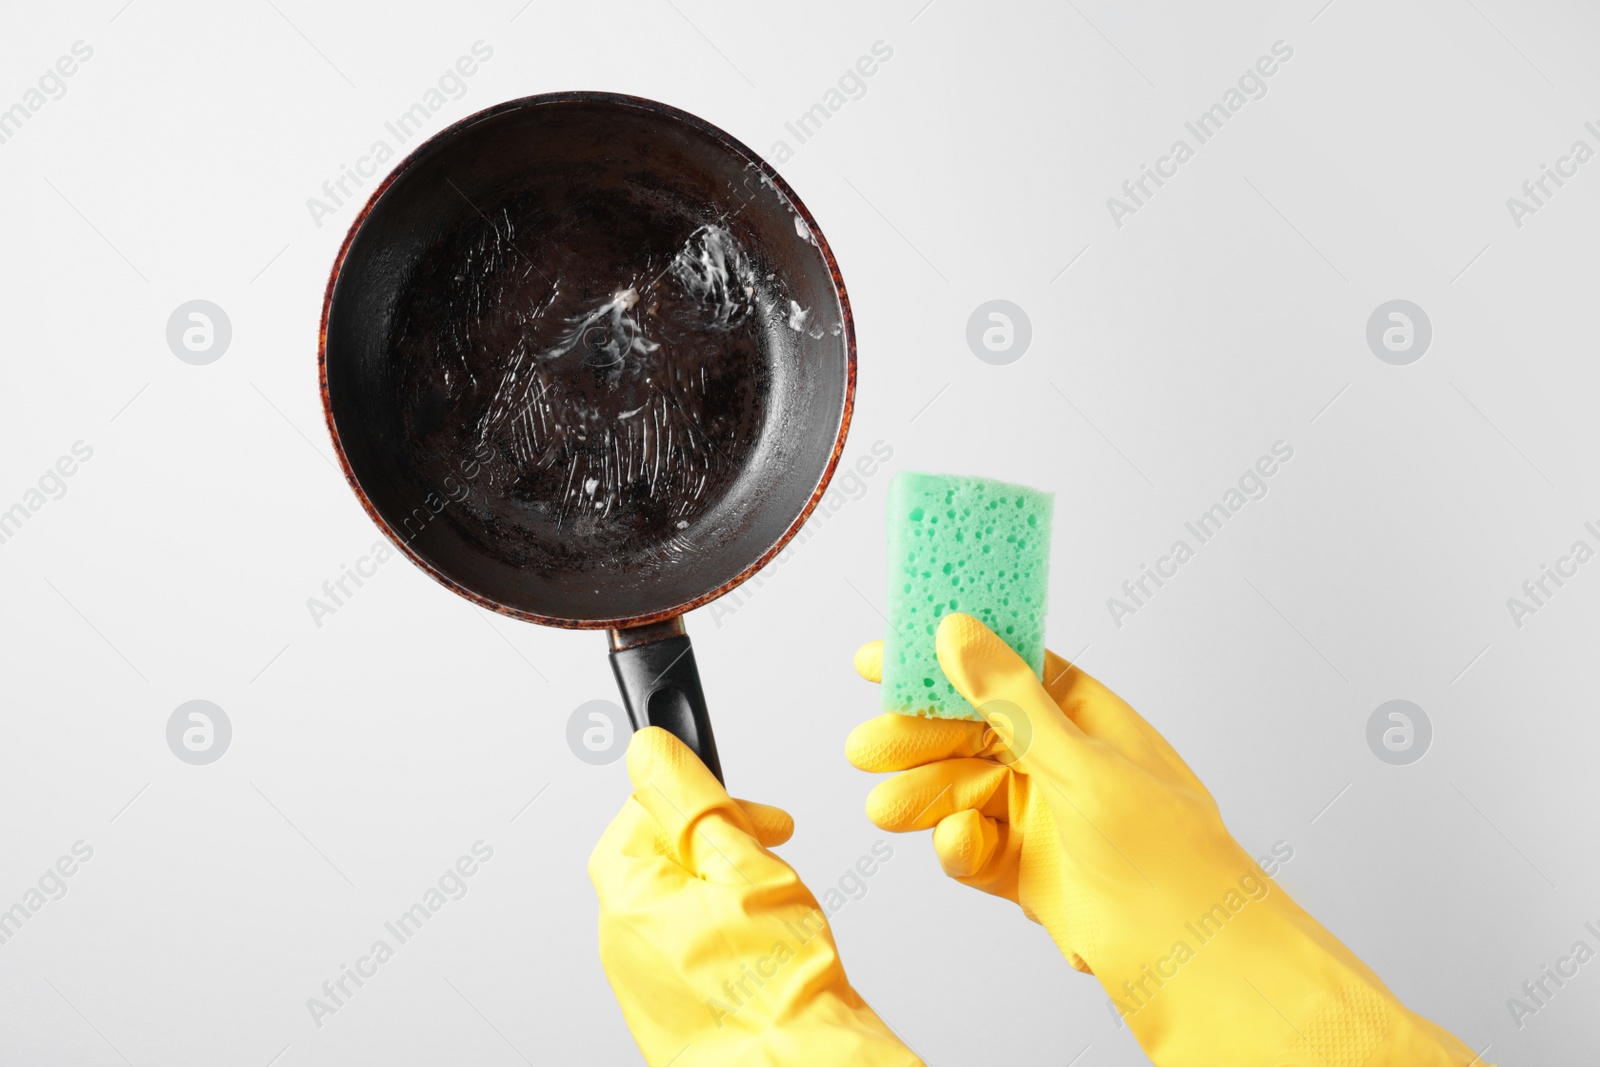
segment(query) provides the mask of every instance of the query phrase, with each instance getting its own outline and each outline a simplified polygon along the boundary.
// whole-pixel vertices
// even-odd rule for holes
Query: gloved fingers
[[[996,819],[985,815],[978,810],[970,808],[950,815],[938,822],[933,832],[933,845],[942,868],[948,876],[958,879],[971,879],[980,874],[999,848],[1002,829]]]
[[[1209,796],[1203,784],[1162,735],[1130,706],[1102,683],[1077,666],[1047,650],[1044,671],[1044,687],[1064,713],[1088,735],[1104,742],[1151,771],[1165,770],[1191,788]]]
[[[982,721],[929,718],[889,712],[880,715],[857,726],[846,740],[846,756],[857,769],[872,772],[900,771],[955,757],[983,755],[988,726]]]
[[[793,817],[781,808],[735,797],[735,802],[744,812],[751,824],[756,838],[763,847],[772,848],[787,842],[792,836],[795,828]]]
[[[977,809],[991,816],[1006,815],[1008,768],[989,760],[965,758],[952,759],[902,772],[876,786],[867,797],[866,810],[869,819],[880,828],[893,832],[907,832],[928,829],[954,813],[967,809]]]
[[[936,634],[936,652],[942,669],[953,686],[984,716],[1008,752],[1001,757],[1027,774],[1043,769],[1058,786],[1087,779],[1088,764],[1093,757],[1091,740],[1059,707],[1029,666],[1000,638],[973,616],[955,611],[942,619]]]
[[[594,874],[594,863],[622,857],[665,855],[676,863],[676,857],[669,854],[672,846],[666,832],[637,798],[630,796],[617,816],[602,835],[591,856],[591,878]],[[781,808],[735,797],[733,802],[742,809],[758,842],[765,848],[776,847],[788,841],[793,835],[794,821],[791,815]]]
[[[881,683],[883,644],[883,640],[875,640],[862,645],[854,654],[854,666],[858,674],[865,680],[875,683]]]
[[[627,754],[628,771],[635,787],[634,795],[660,828],[682,866],[698,876],[720,881],[757,883],[773,874],[773,863],[787,870],[787,866],[762,848],[747,811],[734,800],[693,752],[677,738],[659,727],[647,727],[634,733]]]

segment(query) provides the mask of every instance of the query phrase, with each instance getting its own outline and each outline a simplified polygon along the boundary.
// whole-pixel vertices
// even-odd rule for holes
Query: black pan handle
[[[610,660],[625,706],[635,730],[648,726],[662,727],[683,741],[721,782],[723,776],[691,642],[679,617],[664,623],[612,631]]]

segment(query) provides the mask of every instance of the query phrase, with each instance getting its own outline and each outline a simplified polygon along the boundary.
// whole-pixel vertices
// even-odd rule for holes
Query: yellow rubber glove
[[[1367,966],[1275,885],[1225,828],[1213,797],[1163,737],[1110,690],[1052,653],[1046,656],[1043,684],[1008,646],[974,617],[954,612],[943,620],[935,637],[939,663],[950,682],[986,717],[984,723],[885,714],[858,727],[846,743],[849,760],[861,770],[902,772],[873,789],[866,808],[873,823],[894,832],[934,828],[934,847],[947,874],[965,883],[1017,902],[1027,916],[1042,924],[1075,967],[1095,975],[1152,1061],[1160,1067],[1245,1067],[1478,1067],[1483,1061],[1450,1034],[1406,1009]],[[857,652],[857,670],[870,681],[881,679],[881,641]]]
[[[849,1064],[865,1067],[920,1067],[921,1063],[848,984],[825,913],[791,867],[767,849],[790,838],[794,821],[780,809],[731,798],[695,755],[672,734],[652,726],[634,734],[626,758],[635,790],[600,840],[588,863],[600,901],[600,958],[630,1029],[650,1067],[780,1067]]]

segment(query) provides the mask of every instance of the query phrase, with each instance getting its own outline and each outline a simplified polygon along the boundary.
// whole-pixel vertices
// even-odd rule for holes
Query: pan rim
[[[338,249],[325,287],[318,333],[318,381],[325,422],[343,476],[368,515],[397,549],[444,587],[480,606],[519,620],[566,629],[619,629],[656,623],[675,618],[718,599],[745,582],[780,553],[798,533],[823,498],[840,461],[854,413],[857,365],[853,315],[844,281],[831,247],[806,205],[776,170],[763,158],[726,131],[689,112],[652,99],[607,91],[573,90],[523,96],[487,107],[446,126],[408,153],[374,189],[353,220]],[[781,535],[759,557],[728,581],[671,607],[640,615],[585,619],[540,614],[497,601],[449,577],[413,549],[376,508],[354,472],[335,423],[327,373],[328,328],[334,293],[351,246],[374,208],[392,184],[436,144],[503,113],[531,107],[586,102],[632,108],[668,118],[696,130],[746,160],[770,181],[808,226],[827,267],[840,305],[846,354],[846,377],[838,430],[826,464],[809,498]]]

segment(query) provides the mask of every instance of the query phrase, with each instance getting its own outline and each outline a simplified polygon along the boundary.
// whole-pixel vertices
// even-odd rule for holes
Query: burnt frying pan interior
[[[852,338],[845,303],[830,262],[797,204],[736,141],[678,111],[630,98],[573,94],[515,101],[451,128],[420,148],[374,202],[349,243],[330,293],[324,348],[328,414],[349,471],[392,536],[439,579],[503,611],[541,621],[593,626],[668,614],[737,579],[780,542],[824,480],[848,411]]]

